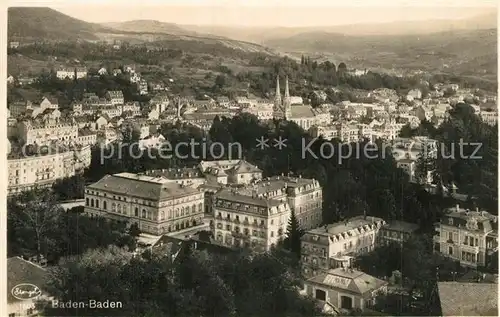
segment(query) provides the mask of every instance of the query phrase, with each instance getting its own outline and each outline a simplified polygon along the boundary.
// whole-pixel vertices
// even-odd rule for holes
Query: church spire
[[[285,85],[285,93],[284,97],[286,98],[290,98],[289,89],[288,80],[288,76],[286,76]]]
[[[277,75],[276,82],[276,86],[275,101],[275,105],[280,106],[281,106],[281,97],[279,81],[279,75]]]
[[[291,100],[289,92],[288,76],[286,76],[285,85],[285,93],[283,102],[284,114],[286,120],[289,120],[291,116]]]

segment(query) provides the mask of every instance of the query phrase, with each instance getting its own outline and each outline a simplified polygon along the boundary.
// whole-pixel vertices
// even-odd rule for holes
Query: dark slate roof
[[[88,186],[87,189],[103,190],[119,194],[126,194],[145,199],[154,200],[158,200],[171,199],[175,197],[179,197],[191,195],[200,192],[192,187],[184,187],[174,182],[170,182],[164,178],[144,176],[127,173],[119,173],[121,174],[107,175],[97,182]]]
[[[346,290],[353,293],[363,295],[378,289],[387,284],[387,282],[376,278],[363,272],[355,270],[351,271],[340,268],[332,269],[307,280],[310,282],[323,285],[330,288],[337,288]],[[347,280],[346,284],[336,282],[338,278]]]
[[[442,316],[498,316],[498,284],[476,283],[442,282],[438,282],[438,287],[442,313]]]

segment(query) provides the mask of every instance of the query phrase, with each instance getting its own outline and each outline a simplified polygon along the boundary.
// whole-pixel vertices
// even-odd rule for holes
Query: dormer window
[[[451,217],[448,219],[449,225],[453,225],[453,218]]]

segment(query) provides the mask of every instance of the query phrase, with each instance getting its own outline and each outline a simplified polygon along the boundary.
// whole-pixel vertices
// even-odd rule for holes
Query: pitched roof
[[[442,316],[498,316],[498,284],[476,283],[442,282],[438,282],[438,287],[442,313]]]
[[[11,291],[15,286],[23,283],[32,284],[38,287],[43,290],[46,281],[47,275],[47,271],[43,268],[33,263],[27,261],[19,257],[12,257],[7,259],[7,289],[8,303],[12,303],[20,300],[13,296]]]
[[[120,194],[125,194],[145,199],[154,200],[165,200],[199,193],[199,191],[193,188],[185,187],[161,177],[153,177],[129,173],[119,173],[121,174],[107,175],[97,182],[88,186],[86,188],[112,192]]]
[[[237,173],[254,173],[263,172],[257,166],[253,165],[248,162],[244,160],[240,160],[240,162],[231,169],[232,172]]]
[[[207,174],[214,176],[222,177],[227,176],[227,174],[222,168],[212,167],[208,167],[205,171],[204,173]]]
[[[393,230],[403,232],[411,233],[417,230],[419,227],[417,224],[401,221],[394,220],[387,224],[384,228],[389,230]]]
[[[163,177],[167,178],[168,179],[184,179],[197,178],[201,178],[204,176],[203,175],[198,168],[181,168],[179,169],[175,168],[172,168],[168,169],[154,170],[146,171],[146,175],[150,176]]]
[[[309,106],[296,105],[290,107],[291,111],[291,114],[292,118],[314,117],[315,115],[311,107]]]
[[[310,282],[316,283],[331,287],[338,288],[362,295],[366,293],[374,291],[387,284],[387,282],[376,278],[363,272],[355,270],[345,270],[342,268],[332,269],[327,272],[317,275],[307,280]]]
[[[232,208],[237,208],[236,204],[244,204],[262,207],[271,208],[283,204],[281,201],[273,199],[266,199],[257,197],[253,197],[245,195],[240,194],[233,190],[229,189],[224,189],[216,194],[217,200],[216,205],[219,207],[224,207],[224,201],[229,202],[233,205]]]

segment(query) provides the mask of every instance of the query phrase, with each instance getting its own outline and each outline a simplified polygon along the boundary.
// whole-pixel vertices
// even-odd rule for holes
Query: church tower
[[[285,87],[285,93],[284,97],[283,104],[285,119],[287,119],[288,120],[291,116],[291,100],[289,91],[288,76],[286,76]]]
[[[277,75],[276,81],[276,85],[275,102],[275,106],[279,107],[279,109],[282,105],[282,102],[280,90],[279,79],[279,75]]]
[[[276,82],[276,90],[274,103],[273,112],[273,116],[275,119],[279,119],[283,118],[284,113],[281,96],[280,90],[279,79],[279,75],[277,75]]]

